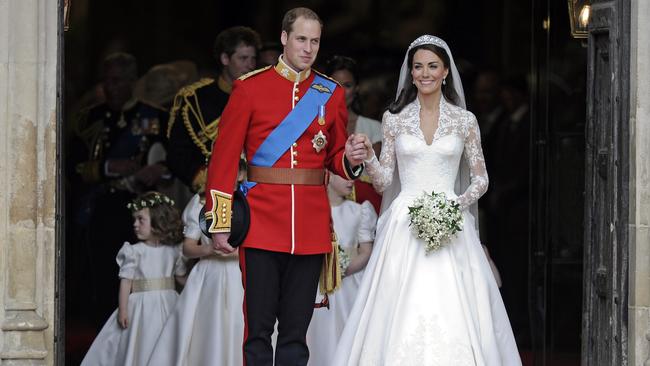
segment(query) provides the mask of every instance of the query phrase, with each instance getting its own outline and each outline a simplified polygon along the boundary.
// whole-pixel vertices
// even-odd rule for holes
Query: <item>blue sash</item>
[[[294,108],[270,134],[260,146],[252,158],[249,163],[254,166],[268,167],[272,167],[277,161],[306,130],[316,117],[318,115],[320,106],[325,106],[332,94],[336,86],[336,83],[316,74],[314,79],[308,90],[303,97]],[[256,182],[245,182],[241,188],[244,193],[256,185]]]

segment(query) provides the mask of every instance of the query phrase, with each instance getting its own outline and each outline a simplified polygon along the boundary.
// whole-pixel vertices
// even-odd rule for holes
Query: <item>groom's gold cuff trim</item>
[[[231,224],[232,195],[216,190],[211,190],[210,193],[212,198],[213,206],[209,212],[206,212],[206,219],[208,220],[212,219],[212,222],[208,230],[211,233],[219,233],[230,232]]]

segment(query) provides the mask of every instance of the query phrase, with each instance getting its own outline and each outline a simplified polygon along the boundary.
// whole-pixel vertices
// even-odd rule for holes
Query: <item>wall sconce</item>
[[[571,35],[575,38],[587,38],[588,34],[588,26],[590,18],[591,12],[590,0],[568,0],[568,5],[569,15],[571,30]]]

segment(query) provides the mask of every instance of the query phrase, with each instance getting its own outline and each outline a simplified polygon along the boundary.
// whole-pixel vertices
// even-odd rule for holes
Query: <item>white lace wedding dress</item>
[[[363,278],[355,304],[339,342],[332,365],[369,366],[393,365],[406,366],[450,366],[479,365],[499,366],[522,365],[506,312],[494,278],[476,232],[473,216],[465,209],[477,201],[486,190],[488,182],[476,118],[470,113],[441,99],[439,126],[431,144],[427,144],[419,125],[420,104],[417,99],[395,115],[386,112],[383,122],[384,138],[381,157],[365,164],[377,190],[381,191],[390,185],[397,165],[401,184],[401,191],[379,218],[374,248]],[[431,190],[444,193],[459,202],[464,210],[464,227],[447,246],[426,255],[423,242],[414,235],[409,226],[408,207],[416,197]],[[461,158],[467,159],[471,174],[471,185],[459,196],[453,191]]]

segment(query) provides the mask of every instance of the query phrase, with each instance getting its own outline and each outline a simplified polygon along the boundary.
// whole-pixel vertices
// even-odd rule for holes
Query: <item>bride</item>
[[[477,234],[476,205],[478,199],[487,189],[488,181],[476,117],[466,110],[462,85],[449,48],[440,38],[424,34],[409,46],[400,75],[397,98],[383,117],[383,149],[378,161],[369,143],[366,167],[376,189],[383,192],[382,213],[378,221],[375,245],[353,308],[337,347],[333,365],[374,366],[384,365],[417,366],[439,365],[444,366],[480,365],[499,366],[522,365],[498,288]],[[416,237],[409,227],[408,206],[424,192],[443,192],[462,206],[464,223],[463,230],[439,250],[426,254],[424,242]]]

